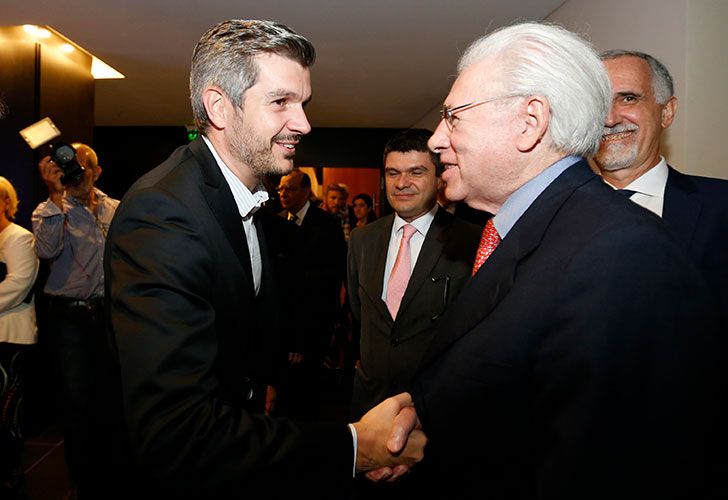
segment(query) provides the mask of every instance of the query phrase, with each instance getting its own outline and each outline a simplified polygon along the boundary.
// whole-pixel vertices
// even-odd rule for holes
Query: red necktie
[[[475,275],[478,270],[489,257],[500,243],[501,239],[494,225],[492,217],[487,222],[483,230],[473,267],[472,274]]]
[[[387,292],[385,301],[392,318],[396,318],[397,313],[410,278],[411,270],[410,239],[416,231],[416,228],[410,224],[403,225],[403,233],[395,263],[392,269],[387,286]]]

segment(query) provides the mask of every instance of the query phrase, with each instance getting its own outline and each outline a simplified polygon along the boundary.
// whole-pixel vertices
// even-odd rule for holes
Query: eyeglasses
[[[472,102],[454,107],[450,107],[444,104],[440,112],[442,118],[446,123],[449,129],[452,130],[454,125],[455,114],[464,111],[468,110],[480,105],[492,102],[509,99],[516,97],[520,97],[520,95],[508,95]]]

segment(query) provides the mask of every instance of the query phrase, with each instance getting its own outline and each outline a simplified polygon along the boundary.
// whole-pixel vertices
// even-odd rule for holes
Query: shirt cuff
[[[356,473],[356,467],[357,447],[358,439],[356,430],[353,424],[348,424],[348,426],[352,435],[353,443],[353,464],[352,477],[355,477]]]

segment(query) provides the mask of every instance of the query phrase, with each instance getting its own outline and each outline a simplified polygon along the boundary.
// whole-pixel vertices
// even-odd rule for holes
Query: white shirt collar
[[[659,163],[647,171],[624,188],[625,189],[634,191],[638,193],[654,197],[663,197],[668,175],[668,168],[665,159],[661,155]]]
[[[262,183],[259,183],[252,192],[243,183],[230,169],[221,158],[207,137],[203,136],[201,137],[210,150],[227,183],[231,190],[239,212],[240,216],[245,219],[253,215],[269,197]]]
[[[409,223],[403,219],[397,214],[395,212],[394,225],[393,229],[396,234],[405,224],[410,224],[414,226],[418,233],[422,235],[426,235],[438,209],[439,206],[437,203],[427,212],[416,219]]]
[[[297,218],[296,220],[296,224],[300,226],[306,215],[308,210],[311,205],[311,204],[310,200],[307,200],[304,204],[302,208],[295,214]]]

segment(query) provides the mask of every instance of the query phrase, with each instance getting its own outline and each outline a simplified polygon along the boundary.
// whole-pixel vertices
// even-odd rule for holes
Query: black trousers
[[[103,485],[109,463],[107,459],[109,442],[107,425],[109,412],[109,398],[113,390],[110,356],[105,331],[105,308],[102,300],[81,301],[52,297],[49,302],[48,330],[57,376],[58,391],[63,418],[65,445],[65,456],[70,478],[77,486],[79,497],[93,498],[98,497],[94,492]]]
[[[14,471],[20,470],[22,456],[23,438],[21,421],[23,417],[23,402],[25,390],[23,381],[24,375],[24,363],[31,346],[0,342],[0,481],[7,480]]]

